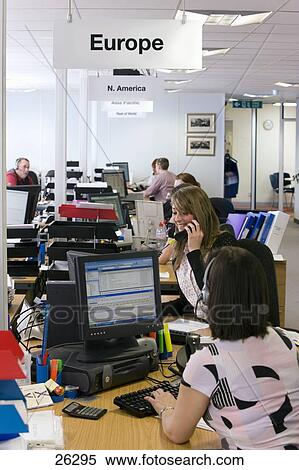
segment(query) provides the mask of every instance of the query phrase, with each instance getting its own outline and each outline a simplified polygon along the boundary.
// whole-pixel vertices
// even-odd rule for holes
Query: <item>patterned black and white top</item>
[[[207,423],[219,433],[220,437],[224,438],[230,449],[299,449],[299,375],[298,352],[296,346],[284,335],[276,329],[268,328],[268,334],[263,338],[251,337],[245,340],[233,341],[216,340],[214,343],[192,355],[185,369],[182,380],[183,384],[201,392],[210,398],[210,403],[204,417]]]

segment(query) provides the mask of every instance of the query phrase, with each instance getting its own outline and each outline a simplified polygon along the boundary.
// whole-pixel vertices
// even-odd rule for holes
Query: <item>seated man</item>
[[[176,177],[174,173],[168,171],[169,163],[168,158],[158,158],[156,164],[156,175],[154,180],[150,186],[144,191],[144,195],[147,199],[152,196],[157,201],[161,202],[165,202],[168,194],[172,191]]]
[[[15,164],[15,168],[10,170],[6,173],[7,186],[30,185],[34,185],[33,180],[31,176],[29,174],[30,163],[28,159],[24,157],[21,157],[16,160]]]

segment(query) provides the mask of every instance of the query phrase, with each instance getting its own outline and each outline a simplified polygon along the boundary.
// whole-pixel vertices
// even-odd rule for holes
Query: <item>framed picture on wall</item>
[[[215,113],[203,114],[188,113],[187,116],[187,133],[215,133],[216,131],[216,115]]]
[[[203,137],[200,135],[187,135],[186,146],[186,156],[215,156],[215,148],[216,138],[215,136],[207,137]]]

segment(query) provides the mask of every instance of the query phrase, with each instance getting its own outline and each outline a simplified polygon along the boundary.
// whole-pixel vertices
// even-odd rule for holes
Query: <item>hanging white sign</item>
[[[108,114],[108,118],[120,118],[124,119],[133,118],[146,118],[147,114],[142,112],[136,112],[128,111],[123,112],[119,111],[109,111]]]
[[[202,21],[189,21],[184,24],[179,20],[126,20],[112,19],[110,20],[82,20],[69,23],[62,21],[56,21],[54,28],[54,50],[53,64],[56,69],[92,69],[115,68],[143,68],[202,69]]]
[[[151,101],[142,101],[135,100],[131,101],[111,101],[103,102],[102,110],[105,111],[112,112],[110,111],[117,112],[142,112],[144,113],[153,112],[153,102]]]
[[[152,100],[158,98],[160,94],[163,94],[162,81],[155,77],[139,76],[100,76],[98,77],[92,76],[88,78],[88,100],[137,100]]]

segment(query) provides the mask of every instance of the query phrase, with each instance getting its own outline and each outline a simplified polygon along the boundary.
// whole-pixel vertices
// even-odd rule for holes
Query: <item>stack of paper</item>
[[[0,331],[0,440],[4,441],[1,448],[5,448],[5,442],[16,437],[21,433],[28,432],[27,419],[27,412],[26,401],[17,384],[15,379],[26,377],[21,366],[21,361],[23,357],[23,353],[14,337],[10,331]],[[7,445],[11,448],[10,444]]]
[[[29,427],[29,433],[24,434],[23,437],[27,444],[28,449],[64,449],[64,442],[62,422],[62,416],[55,416],[54,411],[37,411],[39,412],[29,413],[29,417],[28,421]]]
[[[7,279],[8,297],[8,304],[9,306],[12,302],[14,298],[15,292],[14,284],[14,280],[7,274]]]

